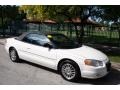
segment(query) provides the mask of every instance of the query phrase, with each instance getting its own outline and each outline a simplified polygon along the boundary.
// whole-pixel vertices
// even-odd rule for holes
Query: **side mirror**
[[[48,48],[50,49],[54,48],[53,47],[51,44],[47,43],[46,42],[43,46]]]

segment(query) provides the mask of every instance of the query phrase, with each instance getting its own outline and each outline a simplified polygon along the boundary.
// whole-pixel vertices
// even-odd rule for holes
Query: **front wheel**
[[[17,52],[15,48],[11,48],[9,51],[9,55],[11,60],[14,62],[19,62],[20,60]]]
[[[74,81],[79,80],[80,76],[80,70],[78,66],[75,62],[69,60],[65,60],[67,61],[64,61],[60,64],[59,69],[61,76],[65,79],[69,81]]]

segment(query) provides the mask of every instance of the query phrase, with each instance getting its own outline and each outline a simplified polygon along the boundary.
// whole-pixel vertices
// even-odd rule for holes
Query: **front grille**
[[[111,69],[111,63],[110,62],[106,63],[107,72],[108,71],[112,70]]]

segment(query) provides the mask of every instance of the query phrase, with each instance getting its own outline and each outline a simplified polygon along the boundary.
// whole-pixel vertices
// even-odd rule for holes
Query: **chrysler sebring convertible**
[[[82,77],[84,78],[95,79],[100,78],[105,76],[109,73],[111,64],[110,65],[110,61],[106,55],[100,51],[85,45],[80,45],[67,37],[65,35],[57,33],[50,33],[44,34],[37,32],[26,32],[28,33],[24,33],[18,37],[14,38],[10,38],[6,39],[6,41],[5,48],[8,53],[10,57],[11,61],[15,62],[19,62],[22,60],[24,60],[41,65],[58,71],[65,80],[72,81],[77,80]]]

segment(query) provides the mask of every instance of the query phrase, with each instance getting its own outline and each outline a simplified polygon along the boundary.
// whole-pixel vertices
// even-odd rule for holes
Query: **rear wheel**
[[[11,48],[9,51],[9,54],[11,61],[16,62],[20,62],[20,60],[17,52],[15,48]]]
[[[67,80],[70,81],[76,81],[80,79],[80,70],[78,66],[75,62],[68,60],[64,60],[66,61],[61,62],[59,66],[59,71],[62,77]]]

